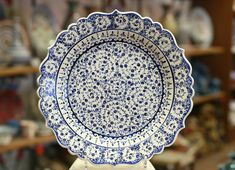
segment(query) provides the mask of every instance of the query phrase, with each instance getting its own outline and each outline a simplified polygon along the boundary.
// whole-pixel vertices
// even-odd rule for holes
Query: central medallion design
[[[124,42],[107,42],[99,45],[96,45],[88,50],[77,59],[72,67],[68,82],[68,96],[73,113],[84,126],[97,134],[112,137],[120,137],[130,135],[144,128],[154,117],[157,113],[163,94],[163,87],[161,75],[156,64],[148,54],[138,47]]]

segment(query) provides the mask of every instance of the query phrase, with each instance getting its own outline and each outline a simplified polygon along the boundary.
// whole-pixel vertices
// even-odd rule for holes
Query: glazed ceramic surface
[[[14,22],[11,20],[2,20],[4,21],[0,21],[0,66],[10,64],[13,58],[10,54],[10,48],[12,47],[14,40]],[[24,47],[29,48],[29,40],[26,32],[24,28],[19,24],[18,25],[17,29],[19,36],[20,40],[19,40],[23,45]]]
[[[204,47],[209,47],[211,44],[213,40],[213,25],[211,19],[209,15],[205,9],[200,7],[197,7],[192,10],[190,19],[191,21],[191,35],[194,42],[198,45]]]
[[[50,41],[54,39],[55,37],[55,25],[54,20],[55,20],[49,7],[45,5],[39,5],[37,6],[36,6],[32,15],[31,31],[30,33],[32,44],[35,49],[37,53],[37,55],[41,57],[46,55],[47,49],[50,43]]]
[[[47,121],[47,125],[54,130],[60,144],[68,149],[72,153],[77,155],[81,158],[85,158],[96,164],[134,164],[144,159],[149,159],[155,154],[162,152],[165,146],[171,145],[179,132],[184,126],[184,121],[192,107],[192,98],[193,94],[191,72],[191,66],[183,55],[183,50],[178,47],[171,33],[163,29],[159,23],[153,22],[148,18],[144,18],[133,12],[122,13],[115,10],[113,13],[94,13],[85,18],[80,19],[77,23],[71,24],[67,30],[60,33],[54,45],[50,47],[48,55],[41,65],[41,74],[39,81],[40,108]]]

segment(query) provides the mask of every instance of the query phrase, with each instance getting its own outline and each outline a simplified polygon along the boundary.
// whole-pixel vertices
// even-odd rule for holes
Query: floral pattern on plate
[[[124,13],[116,11],[110,13],[94,13],[77,21],[77,23],[71,24],[67,30],[60,33],[54,45],[50,47],[47,57],[40,66],[41,74],[38,80],[39,84],[38,92],[40,97],[39,106],[47,121],[47,125],[54,130],[60,144],[64,147],[68,148],[70,152],[77,155],[81,158],[85,158],[96,164],[134,164],[150,158],[155,154],[161,153],[165,147],[172,144],[180,130],[184,127],[185,119],[192,108],[192,97],[194,93],[192,88],[193,80],[191,76],[191,66],[184,56],[182,49],[178,47],[171,33],[163,29],[159,23],[153,22],[148,18],[143,18],[136,13],[130,12]]]

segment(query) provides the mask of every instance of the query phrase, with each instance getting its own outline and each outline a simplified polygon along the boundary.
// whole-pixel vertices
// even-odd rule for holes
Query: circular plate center
[[[159,105],[161,101],[163,89],[161,77],[157,66],[148,54],[136,46],[122,42],[107,42],[93,47],[91,48],[79,57],[72,68],[69,78],[68,89],[69,102],[73,111],[73,113],[77,118],[85,127],[98,134],[113,137],[119,137],[132,134],[142,129],[151,121],[158,111]]]

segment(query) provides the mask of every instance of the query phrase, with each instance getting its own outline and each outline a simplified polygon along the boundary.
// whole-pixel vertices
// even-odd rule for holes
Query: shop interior
[[[37,80],[39,74],[39,65],[47,55],[48,49],[54,42],[60,31],[67,29],[70,23],[75,23],[80,17],[86,17],[93,12],[111,12],[116,9],[123,12],[128,11],[135,11],[145,17],[149,17],[154,21],[159,22],[174,35],[179,46],[184,49],[185,56],[191,62],[195,94],[193,101],[194,105],[192,111],[186,120],[186,126],[179,134],[174,144],[166,149],[160,155],[154,155],[150,161],[156,170],[229,170],[235,168],[235,1],[231,0],[222,1],[218,0],[58,0],[0,0],[0,170],[67,170],[78,157],[72,155],[58,144],[52,130],[45,126],[45,120],[38,107]]]

